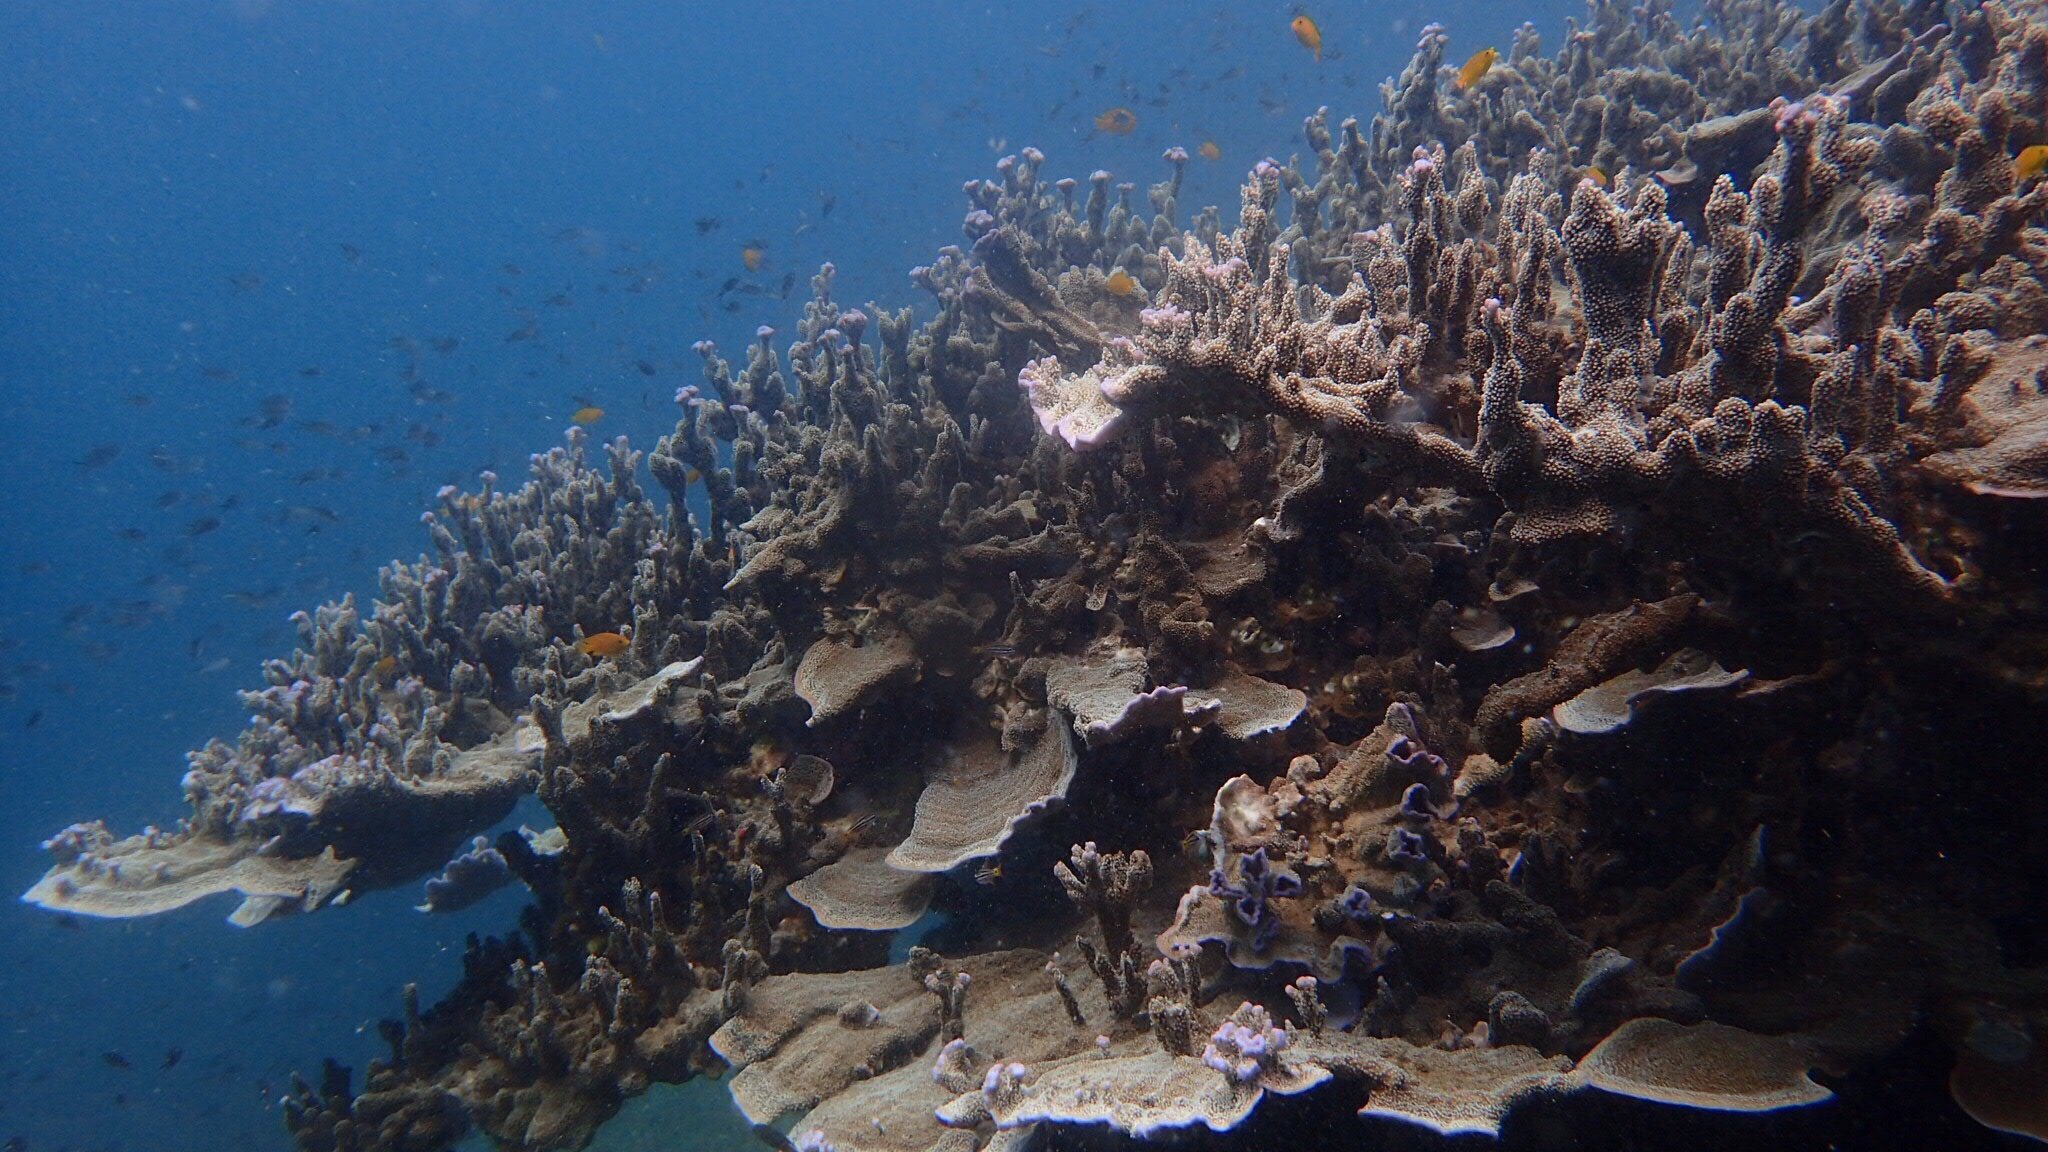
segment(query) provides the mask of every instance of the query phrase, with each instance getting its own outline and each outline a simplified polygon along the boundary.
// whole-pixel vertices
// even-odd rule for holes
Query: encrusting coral
[[[448,870],[427,905],[516,876],[535,896],[515,934],[473,943],[454,992],[385,1026],[390,1059],[297,1085],[286,1118],[303,1149],[443,1149],[475,1130],[508,1149],[573,1149],[646,1087],[729,1065],[734,1099],[771,1144],[852,1152],[1015,1150],[1048,1127],[1104,1125],[1140,1139],[1191,1126],[1285,1125],[1326,1102],[1442,1134],[1481,1133],[1572,1092],[1736,1113],[1814,1107],[1907,1044],[1953,1049],[1955,1099],[1988,1126],[2037,1134],[2048,1017],[2047,848],[2030,835],[2048,668],[2041,495],[2048,490],[2048,182],[2012,160],[2048,137],[2048,17],[2040,5],[1716,0],[1690,28],[1665,5],[1597,5],[1553,57],[1526,28],[1491,73],[1455,86],[1433,26],[1369,123],[1307,120],[1312,165],[1258,163],[1231,231],[1212,210],[1178,222],[1184,151],[1141,206],[1131,183],[1047,179],[1035,148],[968,185],[964,240],[915,273],[931,315],[835,304],[828,265],[785,349],[763,328],[736,371],[710,343],[675,430],[646,455],[572,434],[517,491],[443,492],[429,560],[392,567],[367,619],[349,601],[301,618],[302,650],[268,667],[247,733],[193,754],[188,823],[119,842],[98,824],[60,832],[35,902],[100,915],[140,915],[237,889],[243,923]],[[531,788],[558,827],[473,843]],[[922,946],[889,965],[889,933],[923,926]]]

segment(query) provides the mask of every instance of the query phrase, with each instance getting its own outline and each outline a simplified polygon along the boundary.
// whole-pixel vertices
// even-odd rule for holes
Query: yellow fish
[[[2048,144],[2035,144],[2022,149],[2016,158],[2016,175],[2018,180],[2025,180],[2039,176],[2048,171]]]
[[[1460,89],[1468,89],[1486,75],[1499,56],[1496,49],[1489,47],[1473,54],[1459,70],[1456,80],[1456,86]]]
[[[1605,189],[1611,186],[1611,179],[1604,169],[1597,166],[1588,166],[1584,171],[1584,177],[1591,180],[1599,187]]]
[[[397,663],[395,656],[387,655],[377,660],[373,665],[371,670],[374,678],[380,682],[388,680],[395,670]]]
[[[1209,161],[1219,160],[1222,154],[1220,147],[1212,140],[1206,140],[1197,147],[1197,154],[1203,159]]]
[[[1113,295],[1120,297],[1128,297],[1139,289],[1138,281],[1121,268],[1117,268],[1110,273],[1104,284],[1105,289]]]
[[[1315,60],[1319,63],[1321,56],[1322,36],[1315,20],[1304,14],[1294,16],[1290,22],[1289,27],[1302,45],[1312,51]]]
[[[766,260],[764,247],[758,243],[749,243],[741,248],[741,261],[748,272],[758,272],[765,266]]]
[[[1113,107],[1098,114],[1094,119],[1095,129],[1110,135],[1129,135],[1137,126],[1137,117],[1130,109],[1123,107]]]
[[[578,652],[588,657],[597,658],[605,658],[614,657],[625,651],[629,645],[628,639],[619,633],[607,631],[588,635],[579,640],[575,646]]]
[[[579,426],[592,426],[605,416],[605,410],[596,406],[585,406],[579,408],[572,413],[570,417],[571,422]]]

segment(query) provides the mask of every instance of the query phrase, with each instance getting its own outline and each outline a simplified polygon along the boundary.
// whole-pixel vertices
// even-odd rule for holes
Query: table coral
[[[579,1148],[633,1094],[725,1065],[742,1112],[808,1148],[894,1152],[1013,1150],[1059,1126],[1104,1125],[1141,1138],[1202,1124],[1220,1147],[1330,1135],[1301,1119],[1329,1101],[1441,1134],[1486,1133],[1581,1090],[1735,1113],[1828,1103],[1811,1076],[1915,1076],[1900,1044],[1955,1048],[1954,1095],[1989,1125],[2025,1132],[2047,1001],[2035,923],[2048,857],[2025,823],[2038,806],[2048,612],[2040,587],[2048,185],[2011,158],[2048,135],[2048,25],[2039,6],[1715,0],[1692,27],[1665,6],[1596,5],[1555,53],[1527,26],[1479,82],[1455,86],[1435,25],[1363,119],[1307,118],[1304,161],[1253,166],[1235,220],[1180,210],[1187,152],[1169,150],[1158,183],[1055,177],[1034,148],[964,186],[963,238],[913,274],[927,312],[839,302],[828,265],[790,325],[760,330],[733,361],[703,342],[703,374],[650,454],[574,432],[517,486],[444,491],[425,525],[431,556],[388,568],[374,609],[347,600],[300,616],[300,650],[266,666],[244,734],[193,753],[187,823],[124,840],[89,822],[50,838],[55,866],[29,897],[54,908],[137,916],[234,889],[246,923],[428,875],[530,789],[558,827],[489,845],[535,900],[506,938],[472,941],[454,989],[384,1025],[389,1057],[294,1084],[286,1121],[304,1149],[443,1149],[475,1131],[510,1149]],[[891,937],[931,909],[945,922],[891,966]],[[579,642],[603,632],[624,646],[597,660]]]

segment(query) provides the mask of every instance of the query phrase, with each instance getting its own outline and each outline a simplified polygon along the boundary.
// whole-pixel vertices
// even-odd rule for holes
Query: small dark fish
[[[461,342],[459,338],[453,337],[440,337],[432,340],[431,345],[436,353],[443,356],[452,355],[459,347]]]
[[[836,204],[836,195],[830,194],[821,194],[820,214],[820,220],[829,218]]]
[[[102,1052],[102,1059],[108,1066],[118,1069],[127,1070],[132,1068],[132,1063],[122,1053],[112,1050]]]
[[[453,393],[432,387],[422,382],[415,382],[409,389],[409,393],[416,402],[423,403],[450,403],[456,398]]]
[[[237,378],[236,373],[232,370],[224,367],[214,366],[204,366],[201,373],[209,379],[221,382],[231,382]]]
[[[144,530],[132,526],[117,530],[116,535],[123,540],[136,541],[145,539],[147,534]]]
[[[786,299],[794,286],[797,278],[794,272],[786,273],[779,286],[778,299]]]
[[[298,373],[301,377],[312,378],[318,377],[322,374],[322,370],[317,366],[306,366],[299,369]]]
[[[24,730],[33,729],[40,723],[44,716],[44,712],[41,708],[32,711],[23,724]]]
[[[232,590],[224,594],[223,598],[246,607],[255,608],[266,608],[276,603],[284,592],[281,588],[275,586],[259,591]]]
[[[242,496],[238,493],[231,493],[220,501],[217,506],[219,510],[226,511],[232,510],[240,506]]]
[[[221,526],[222,522],[219,518],[210,516],[196,519],[190,522],[183,530],[188,537],[197,537],[213,532]]]
[[[26,1138],[19,1136],[10,1136],[4,1144],[4,1152],[28,1152],[28,1144]]]
[[[635,361],[635,366],[642,375],[650,377],[654,376],[658,373],[656,367],[648,361],[643,359]]]
[[[113,443],[97,445],[75,463],[84,471],[94,471],[104,467],[114,461],[122,453],[121,445]]]
[[[260,288],[264,282],[263,277],[253,272],[245,272],[234,276],[230,276],[225,278],[237,291],[250,292]]]
[[[168,1070],[177,1066],[184,1056],[184,1050],[180,1047],[172,1047],[167,1052],[160,1066],[160,1070]]]
[[[148,408],[154,403],[154,397],[147,393],[132,393],[122,397],[122,402],[125,406],[133,408]]]
[[[78,931],[82,929],[82,922],[77,916],[67,913],[58,915],[55,919],[55,926],[63,930],[72,931]]]
[[[353,244],[341,243],[339,249],[345,260],[351,265],[356,265],[360,263],[362,258],[362,251]]]
[[[404,449],[395,445],[385,445],[380,447],[375,451],[379,459],[392,463],[405,463],[409,461],[409,456]]]
[[[506,263],[501,265],[501,272],[508,276],[519,276],[523,275],[523,269],[517,265],[512,263]]]
[[[266,430],[281,426],[285,421],[292,407],[291,397],[281,394],[272,394],[264,397],[260,403],[260,416],[243,421],[244,425],[257,430]]]
[[[533,340],[539,335],[539,328],[537,320],[529,320],[526,324],[503,337],[505,343],[514,343]]]
[[[735,300],[727,302],[722,309],[728,313],[736,313],[741,310],[742,306],[740,301]]]
[[[175,506],[183,497],[183,492],[172,490],[161,493],[154,502],[157,509],[164,510]]]
[[[542,302],[547,305],[559,308],[567,308],[573,306],[573,299],[567,292],[551,295]]]
[[[724,281],[719,290],[719,295],[723,295],[729,293],[740,284],[740,277],[734,276]]]

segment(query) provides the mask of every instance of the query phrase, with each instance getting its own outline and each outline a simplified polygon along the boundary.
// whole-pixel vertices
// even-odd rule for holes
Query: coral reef
[[[634,1093],[719,1067],[768,1144],[849,1152],[1015,1149],[1050,1128],[1238,1132],[1272,1094],[1448,1134],[1498,1133],[1511,1114],[1581,1093],[1732,1113],[1815,1106],[1910,1042],[1954,1053],[1953,1097],[1986,1126],[2038,1135],[2048,1029],[2048,850],[2032,835],[2048,669],[2042,493],[2048,492],[2048,183],[2011,159],[2048,138],[2048,14],[2039,6],[1716,0],[1691,28],[1664,5],[1596,5],[1553,57],[1527,28],[1491,73],[1458,88],[1433,26],[1369,123],[1309,118],[1312,169],[1266,160],[1247,175],[1238,223],[1177,219],[1184,151],[1140,210],[1131,183],[1047,179],[1035,148],[966,186],[965,240],[915,272],[933,313],[841,307],[827,266],[785,348],[764,328],[737,370],[709,343],[674,430],[647,455],[573,435],[515,491],[446,492],[427,522],[435,556],[390,568],[368,620],[346,601],[301,618],[302,650],[270,666],[241,739],[194,752],[186,824],[126,840],[81,824],[50,840],[57,863],[29,900],[98,915],[142,915],[233,888],[242,922],[425,876],[533,788],[559,826],[478,846],[428,896],[505,872],[535,894],[516,934],[473,944],[455,992],[386,1026],[391,1059],[296,1086],[287,1121],[304,1149],[442,1149],[474,1130],[511,1149],[576,1149]],[[593,659],[576,642],[601,630],[628,637],[624,651]],[[890,933],[924,926],[907,964],[888,965]]]

